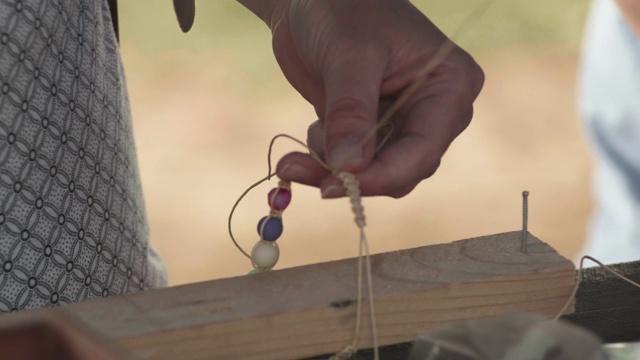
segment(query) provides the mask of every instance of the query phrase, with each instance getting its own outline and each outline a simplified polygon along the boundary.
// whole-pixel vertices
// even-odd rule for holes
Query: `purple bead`
[[[265,216],[259,221],[258,225],[257,230],[262,239],[269,241],[274,241],[279,238],[283,231],[283,226],[282,219],[279,217]],[[262,225],[266,220],[266,224],[264,225],[263,234],[261,231]]]
[[[278,187],[280,188],[275,188],[271,190],[268,194],[268,203],[270,207],[274,210],[279,211],[283,211],[289,204],[291,200],[292,196],[291,191],[286,188]]]

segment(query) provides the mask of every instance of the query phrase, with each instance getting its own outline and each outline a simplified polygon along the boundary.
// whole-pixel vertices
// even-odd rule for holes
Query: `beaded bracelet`
[[[283,232],[282,213],[290,203],[292,196],[290,183],[280,180],[277,187],[270,191],[267,198],[270,209],[270,213],[259,220],[257,228],[260,239],[254,246],[250,254],[243,250],[234,237],[232,229],[232,221],[233,215],[238,205],[249,192],[264,182],[270,180],[276,173],[271,173],[271,151],[275,140],[281,137],[288,138],[308,149],[311,156],[328,170],[332,170],[319,157],[300,140],[285,134],[278,134],[271,141],[267,158],[268,164],[268,175],[255,183],[245,190],[236,201],[231,210],[228,220],[228,230],[230,238],[239,251],[250,260],[254,269],[249,272],[249,274],[268,272],[276,265],[280,255],[279,247],[276,242]],[[372,329],[374,359],[379,359],[378,350],[378,338],[375,317],[375,311],[368,241],[364,230],[366,223],[360,193],[358,180],[354,174],[345,172],[332,171],[333,175],[341,181],[351,202],[353,212],[355,216],[355,221],[360,231],[359,259],[357,273],[357,290],[356,323],[354,338],[351,344],[347,346],[330,358],[331,360],[348,359],[355,353],[360,332],[363,296],[364,275],[366,274],[370,322]],[[388,135],[383,142],[388,139]]]
[[[249,274],[264,272],[269,271],[275,266],[279,258],[279,248],[276,241],[281,235],[283,231],[282,212],[286,209],[290,202],[292,197],[290,183],[280,180],[277,188],[273,188],[268,194],[267,198],[270,209],[269,215],[260,219],[257,226],[257,230],[260,238],[251,251],[251,261],[254,268]]]

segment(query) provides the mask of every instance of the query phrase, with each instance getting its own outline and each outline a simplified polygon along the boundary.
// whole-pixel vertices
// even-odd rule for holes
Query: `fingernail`
[[[299,165],[293,164],[285,164],[282,168],[278,173],[279,177],[284,180],[298,180],[308,178],[310,174],[309,170]]]
[[[330,185],[323,189],[322,188],[321,194],[322,198],[326,199],[333,198],[341,197],[344,193],[342,186],[338,185]]]
[[[360,163],[363,158],[363,152],[362,148],[358,142],[351,138],[347,138],[341,140],[331,148],[328,161],[329,165],[334,169],[341,169],[346,166]]]

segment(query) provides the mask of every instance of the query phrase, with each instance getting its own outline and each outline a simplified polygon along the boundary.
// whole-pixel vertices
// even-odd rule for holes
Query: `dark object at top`
[[[195,0],[173,0],[174,9],[181,29],[185,34],[190,30],[193,25],[195,16]]]
[[[195,0],[173,0],[174,8],[180,28],[185,34],[189,31],[193,25],[195,16]],[[116,37],[119,41],[118,7],[117,4],[117,0],[107,0]]]

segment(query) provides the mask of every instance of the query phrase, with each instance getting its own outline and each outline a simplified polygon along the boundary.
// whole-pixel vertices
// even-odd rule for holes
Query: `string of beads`
[[[269,215],[260,219],[257,226],[257,230],[260,238],[251,251],[251,260],[254,268],[249,274],[269,271],[275,266],[279,258],[280,252],[276,241],[281,235],[283,231],[282,213],[290,203],[292,196],[290,183],[280,180],[277,187],[272,189],[269,193],[267,198],[270,209]]]

